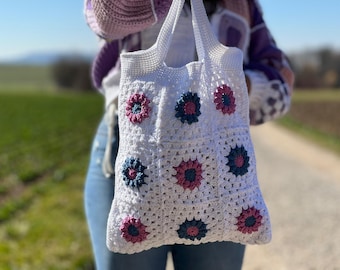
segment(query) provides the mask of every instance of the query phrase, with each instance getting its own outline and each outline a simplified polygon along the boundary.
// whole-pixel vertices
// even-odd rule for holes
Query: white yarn
[[[110,250],[120,253],[134,253],[163,245],[180,244],[196,245],[202,243],[221,241],[231,241],[247,244],[264,244],[271,240],[271,228],[268,212],[258,184],[254,151],[249,132],[249,103],[242,63],[242,52],[236,48],[229,48],[220,44],[211,32],[202,1],[192,1],[193,24],[199,60],[178,68],[169,68],[164,62],[179,14],[184,4],[184,0],[174,0],[155,45],[149,49],[121,55],[122,74],[118,108],[120,144],[115,166],[115,194],[108,220],[107,233],[107,245]]]

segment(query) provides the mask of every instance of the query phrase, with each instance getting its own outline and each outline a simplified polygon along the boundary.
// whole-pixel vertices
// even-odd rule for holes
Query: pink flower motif
[[[148,100],[144,93],[138,94],[140,93],[136,93],[132,95],[131,95],[127,102],[126,109],[126,115],[132,123],[141,123],[145,118],[149,117],[149,113],[151,112],[151,108],[149,106],[150,100]]]
[[[250,234],[254,232],[258,231],[258,229],[261,225],[262,217],[259,210],[258,211],[255,207],[251,207],[247,209],[242,209],[242,213],[240,215],[237,219],[238,221],[236,225],[238,226],[238,231],[239,231],[245,234]]]
[[[135,243],[144,241],[149,233],[147,232],[146,231],[146,226],[141,223],[140,219],[137,219],[129,216],[124,219],[122,224],[120,228],[122,237],[127,241],[130,242]]]
[[[223,114],[229,114],[229,115],[235,112],[236,105],[235,102],[235,98],[233,94],[233,92],[230,87],[224,84],[221,86],[217,87],[217,88],[214,93],[214,102],[216,105],[216,109],[222,111]]]
[[[202,174],[202,164],[201,164],[196,160],[192,161],[190,158],[187,162],[183,161],[181,162],[179,166],[173,168],[175,169],[177,173],[175,176],[176,177],[178,181],[177,183],[185,189],[189,189],[192,190],[197,187],[201,186],[201,180],[203,179]]]

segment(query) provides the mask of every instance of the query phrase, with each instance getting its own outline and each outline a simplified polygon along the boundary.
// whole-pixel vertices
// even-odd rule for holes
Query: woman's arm
[[[166,15],[170,7],[172,0],[85,0],[84,9],[87,22],[93,31],[99,36],[107,40],[112,40],[121,39],[130,34],[139,32],[163,19]]]
[[[256,0],[249,0],[251,16],[251,34],[248,55],[249,62],[245,64],[245,71],[250,89],[250,118],[251,124],[260,124],[277,118],[283,115],[289,110],[291,97],[294,81],[294,75],[290,67],[286,56],[277,46],[270,33],[263,19],[261,8]]]

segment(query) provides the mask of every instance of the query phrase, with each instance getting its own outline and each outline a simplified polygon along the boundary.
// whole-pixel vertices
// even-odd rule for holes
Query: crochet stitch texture
[[[147,1],[135,0],[131,0],[131,2],[128,6],[124,1],[118,0],[87,0],[92,10],[91,15],[94,14],[96,19],[92,24],[98,32],[98,34],[109,40],[114,37],[103,33],[115,33],[114,39],[122,38],[131,33],[136,33],[143,30],[150,25],[159,21],[164,18],[171,4],[171,0],[151,0]]]
[[[257,180],[255,155],[249,132],[249,112],[248,95],[243,70],[242,52],[238,48],[225,47],[219,43],[209,29],[209,24],[201,1],[192,1],[193,21],[199,60],[178,68],[170,68],[163,63],[178,13],[182,7],[185,0],[178,0],[173,2],[155,45],[149,50],[121,54],[122,75],[118,109],[120,133],[120,144],[115,166],[115,194],[108,220],[107,235],[107,244],[110,250],[120,253],[134,253],[163,245],[180,244],[196,245],[202,243],[222,241],[231,241],[246,244],[264,244],[271,240],[271,229],[269,215]],[[146,100],[150,109],[142,121],[131,121],[131,114],[139,114],[142,110],[141,103]]]

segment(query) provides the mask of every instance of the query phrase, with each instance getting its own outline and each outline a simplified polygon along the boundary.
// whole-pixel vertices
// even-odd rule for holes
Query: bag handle
[[[210,23],[208,18],[206,14],[205,8],[202,0],[191,0],[192,23],[194,32],[195,39],[195,43],[197,51],[199,61],[201,61],[207,57],[209,57],[209,53],[212,49],[220,44],[210,28]],[[185,2],[185,0],[173,0],[172,4],[170,8],[167,16],[160,31],[156,42],[156,46],[158,49],[158,53],[160,56],[160,60],[164,62],[170,46],[171,42],[177,23]]]

